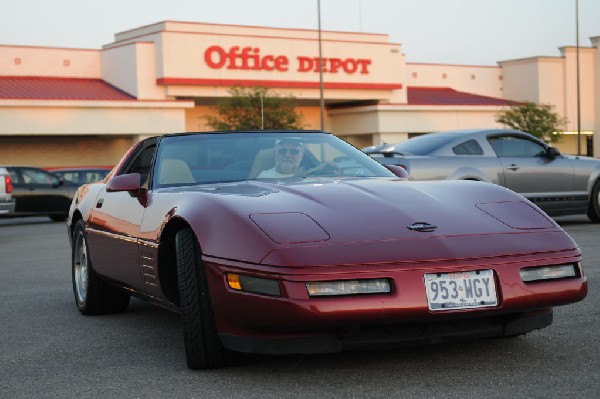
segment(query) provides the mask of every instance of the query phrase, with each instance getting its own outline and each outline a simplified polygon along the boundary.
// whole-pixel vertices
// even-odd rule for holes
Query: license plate
[[[456,309],[490,307],[498,305],[495,283],[492,269],[475,271],[448,273],[441,273],[425,274],[425,284],[429,309],[433,311],[441,310]]]

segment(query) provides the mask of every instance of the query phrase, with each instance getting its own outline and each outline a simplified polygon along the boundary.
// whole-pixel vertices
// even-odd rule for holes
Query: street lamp
[[[322,49],[321,26],[320,0],[317,0],[318,14],[318,32],[319,64],[319,77],[320,99],[320,124],[321,130],[325,130],[324,117],[324,102],[323,83],[322,60]]]
[[[578,0],[576,0],[576,77],[577,109],[577,157],[581,156],[581,121],[580,98],[580,76],[579,53],[579,23]]]

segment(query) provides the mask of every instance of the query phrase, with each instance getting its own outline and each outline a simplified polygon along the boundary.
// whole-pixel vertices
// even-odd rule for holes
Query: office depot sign
[[[248,47],[233,46],[228,49],[215,45],[207,48],[204,53],[204,59],[209,68],[216,69],[242,70],[265,71],[270,72],[275,71],[286,72],[291,69],[301,73],[318,72],[337,74],[343,73],[348,75],[357,74],[369,74],[369,67],[372,63],[372,59],[340,58],[324,58],[305,56],[297,56],[292,60],[288,57],[284,55],[262,54],[260,48],[247,46]]]

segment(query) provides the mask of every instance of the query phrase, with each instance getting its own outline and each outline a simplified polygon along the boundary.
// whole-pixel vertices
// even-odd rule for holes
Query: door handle
[[[508,166],[505,168],[512,171],[516,171],[520,168],[515,164],[512,164]]]
[[[96,208],[101,208],[103,204],[104,199],[102,198],[98,199],[98,200],[96,204]]]

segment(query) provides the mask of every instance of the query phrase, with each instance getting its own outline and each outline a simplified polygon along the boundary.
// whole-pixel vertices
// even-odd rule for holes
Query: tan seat
[[[267,170],[273,168],[275,162],[274,157],[274,153],[272,148],[268,148],[259,150],[255,157],[254,161],[249,174],[248,178],[253,179],[257,177],[262,171]]]
[[[183,160],[177,159],[162,159],[160,166],[158,184],[181,184],[194,183],[196,182],[188,165]]]

